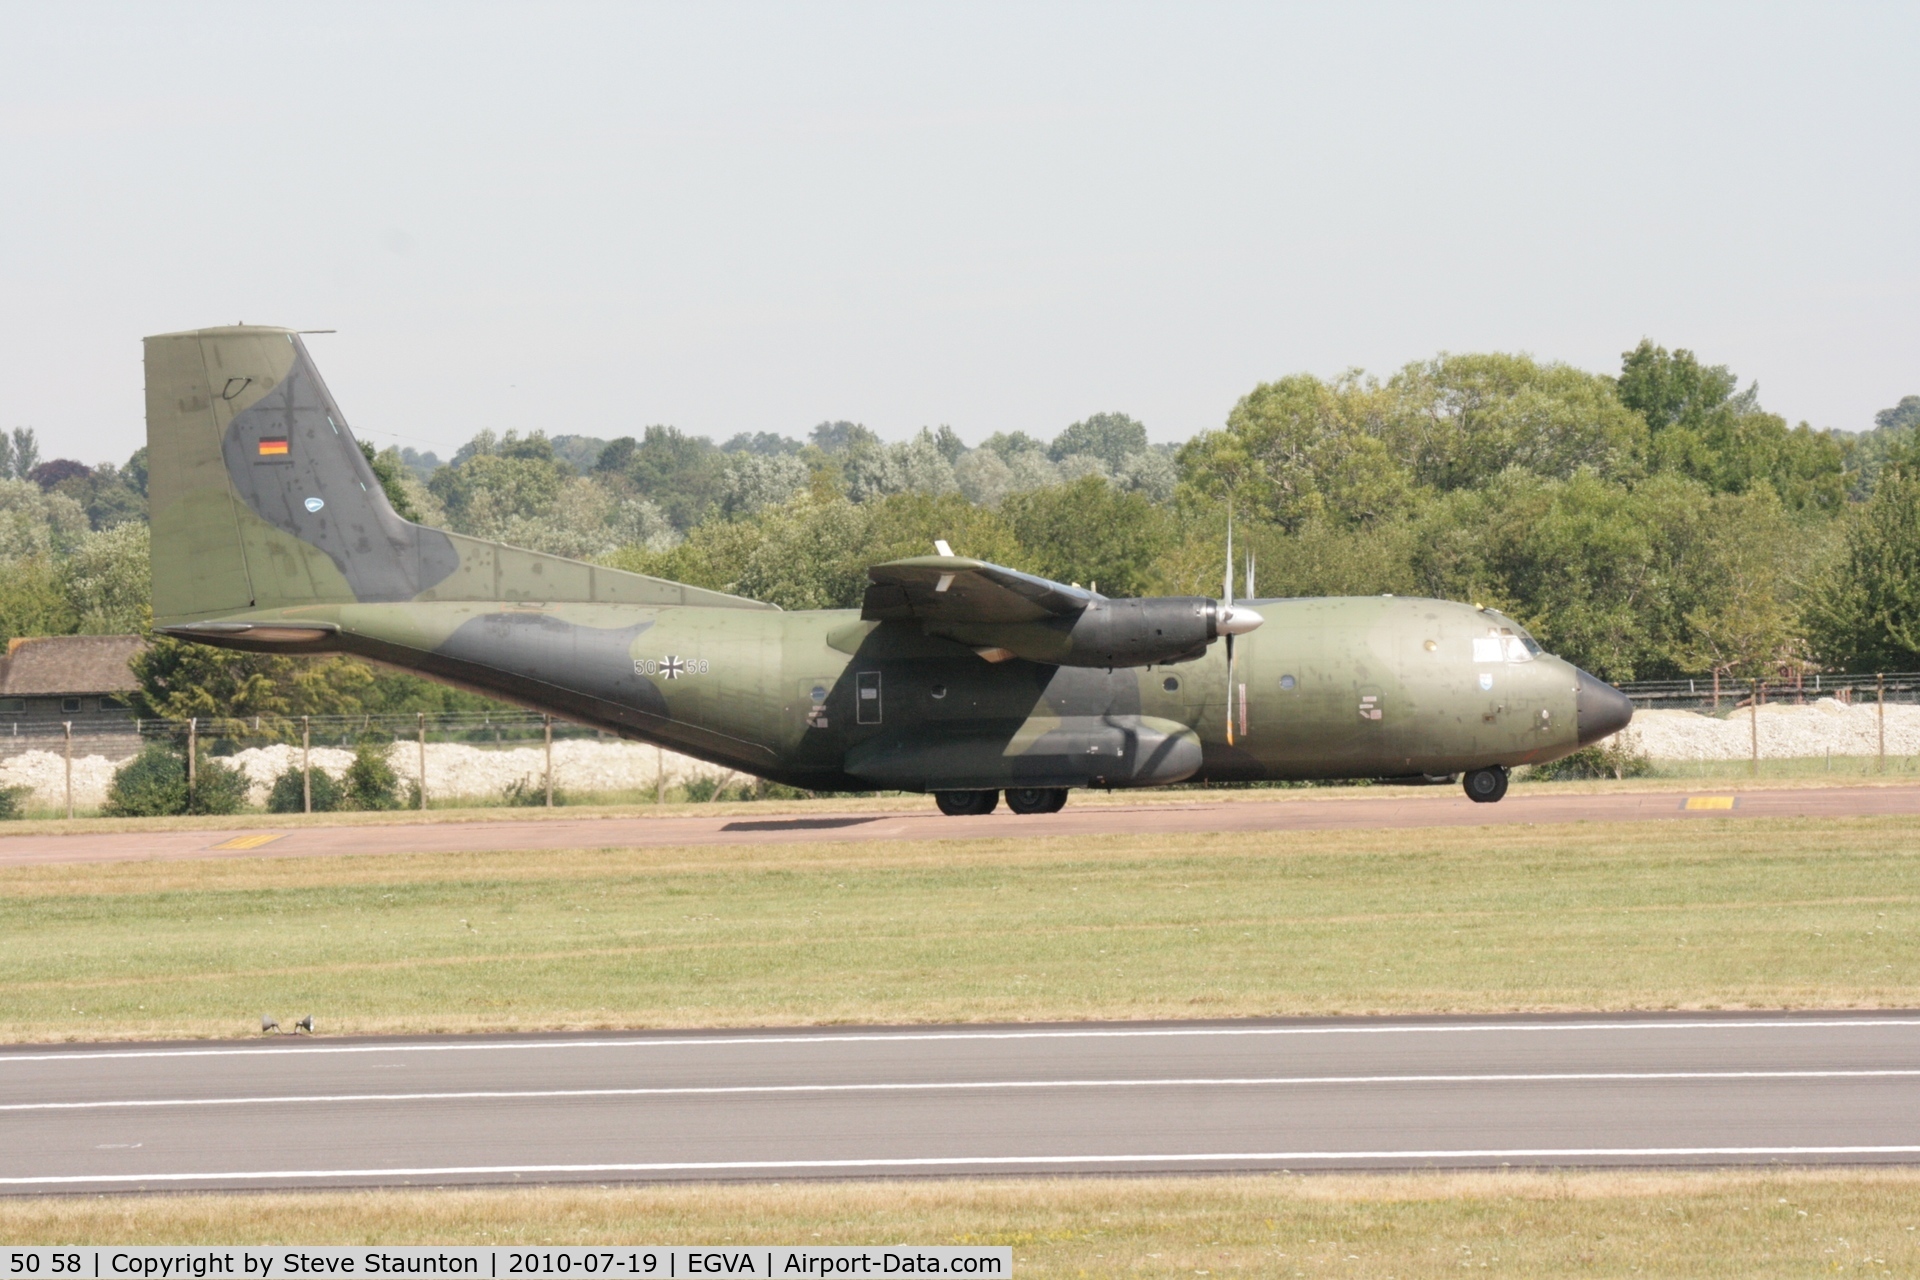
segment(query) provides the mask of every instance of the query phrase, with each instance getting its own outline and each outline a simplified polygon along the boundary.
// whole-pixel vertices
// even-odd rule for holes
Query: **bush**
[[[1652,772],[1651,760],[1637,750],[1637,744],[1617,734],[1604,742],[1584,748],[1553,762],[1533,767],[1529,776],[1537,780],[1622,779],[1647,776]]]
[[[24,814],[23,800],[30,793],[31,788],[24,786],[0,788],[0,820],[13,820],[22,818]]]
[[[268,811],[276,813],[298,813],[306,811],[301,768],[291,766],[275,779],[267,803]],[[331,812],[347,808],[347,795],[345,785],[323,769],[316,768],[311,771],[311,807],[313,812]]]
[[[537,779],[529,774],[507,784],[503,789],[504,803],[510,807],[545,807],[546,801],[545,776]],[[553,792],[553,805],[560,806],[567,802],[564,794],[557,786]]]
[[[388,758],[391,743],[371,739],[358,744],[354,758],[345,775],[345,790],[351,807],[364,810],[393,810],[400,807],[399,779]]]
[[[237,813],[246,807],[250,783],[243,771],[203,755],[199,760],[187,812],[206,815],[223,815]]]
[[[107,816],[126,817],[164,816],[185,813],[187,806],[186,770],[182,756],[168,744],[152,743],[118,769],[110,785],[103,811]]]

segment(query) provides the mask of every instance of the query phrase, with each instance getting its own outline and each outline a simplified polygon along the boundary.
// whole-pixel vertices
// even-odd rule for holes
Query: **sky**
[[[140,337],[238,321],[337,331],[307,341],[359,436],[447,454],[481,428],[616,437],[658,422],[718,438],[850,418],[893,440],[945,423],[970,442],[1015,429],[1046,437],[1095,411],[1129,412],[1163,442],[1215,428],[1253,385],[1294,372],[1383,374],[1444,351],[1517,351],[1606,373],[1644,336],[1732,368],[1788,420],[1856,430],[1920,385],[1920,115],[1913,94],[1920,5],[1813,5],[751,4],[37,4],[0,0],[0,427],[33,426],[46,455],[120,461],[143,441]]]

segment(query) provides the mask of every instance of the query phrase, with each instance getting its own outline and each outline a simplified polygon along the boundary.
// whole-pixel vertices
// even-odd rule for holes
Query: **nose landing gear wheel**
[[[936,804],[942,813],[949,816],[982,816],[992,813],[998,804],[999,792],[994,790],[972,791],[943,791],[935,793]]]
[[[1067,801],[1068,791],[1064,788],[1011,788],[1006,791],[1006,799],[1009,809],[1018,814],[1042,814],[1058,812]]]
[[[1506,793],[1509,782],[1508,769],[1499,766],[1470,771],[1463,776],[1463,787],[1469,799],[1481,803],[1498,802]]]

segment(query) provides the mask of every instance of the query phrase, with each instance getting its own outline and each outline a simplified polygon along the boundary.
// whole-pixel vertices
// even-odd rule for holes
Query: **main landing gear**
[[[1005,794],[1009,809],[1018,814],[1046,814],[1060,811],[1067,801],[1068,791],[1064,788],[1020,788],[1007,790]]]
[[[972,791],[941,791],[934,794],[940,812],[949,816],[982,816],[992,813],[998,804],[1000,792],[992,790]],[[1009,788],[1005,794],[1008,806],[1016,814],[1044,814],[1057,812],[1064,807],[1068,796],[1067,788]]]
[[[936,803],[941,812],[948,816],[983,816],[993,812],[999,802],[999,792],[994,790],[974,790],[970,791],[941,791],[935,793]]]
[[[1509,784],[1509,771],[1503,766],[1494,766],[1467,772],[1463,779],[1463,787],[1469,799],[1481,803],[1497,802],[1505,795]]]

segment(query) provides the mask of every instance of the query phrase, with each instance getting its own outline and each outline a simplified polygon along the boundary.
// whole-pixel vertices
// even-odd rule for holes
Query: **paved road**
[[[55,863],[207,858],[776,843],[860,840],[1025,837],[1048,835],[1167,834],[1706,819],[1736,817],[1920,815],[1920,787],[1836,787],[1769,790],[1511,796],[1495,805],[1474,804],[1452,787],[1426,795],[1196,804],[1084,805],[1053,815],[949,818],[936,813],[930,800],[919,810],[886,814],[743,817],[626,817],[286,829],[0,836],[0,867]]]
[[[0,1194],[98,1190],[1011,1173],[1436,1167],[1920,1162],[1920,1012],[1865,1014],[1367,1020],[779,1031],[25,1048],[0,1051]]]

